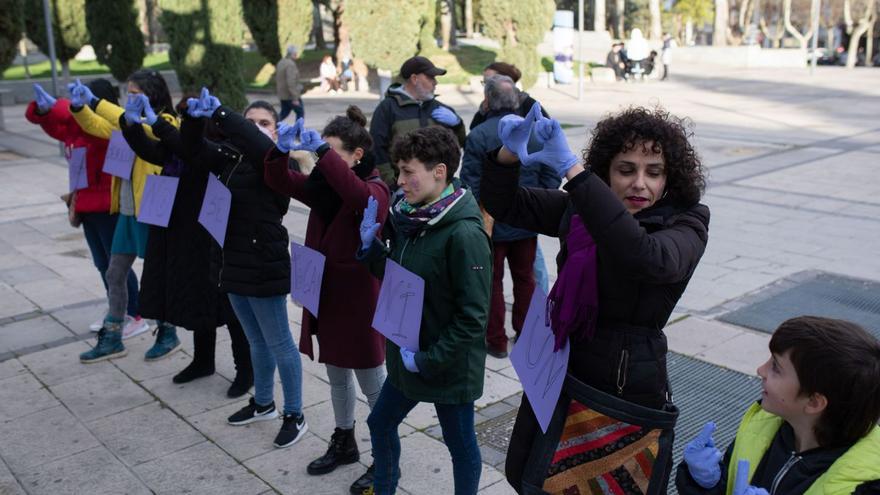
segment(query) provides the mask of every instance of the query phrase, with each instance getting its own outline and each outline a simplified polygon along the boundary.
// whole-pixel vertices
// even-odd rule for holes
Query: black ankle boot
[[[237,398],[246,394],[253,385],[253,376],[251,372],[238,370],[235,377],[227,392],[227,397],[232,398]]]
[[[196,360],[195,360],[172,378],[173,383],[180,384],[187,383],[199,378],[206,377],[214,374],[215,370],[213,365],[200,363]]]
[[[335,432],[331,437],[330,444],[326,453],[321,457],[311,462],[307,467],[308,474],[313,475],[320,475],[329,473],[336,469],[339,465],[351,464],[359,461],[359,452],[354,433],[354,428],[346,430],[339,428],[335,428]]]

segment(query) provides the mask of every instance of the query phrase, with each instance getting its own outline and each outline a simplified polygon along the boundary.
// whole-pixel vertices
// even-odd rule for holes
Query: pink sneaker
[[[149,330],[149,325],[147,321],[139,316],[133,317],[126,314],[122,334],[122,339],[127,339],[136,336]]]

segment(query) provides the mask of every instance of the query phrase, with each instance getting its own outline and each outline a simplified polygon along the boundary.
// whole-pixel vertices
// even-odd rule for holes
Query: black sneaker
[[[350,493],[353,495],[362,495],[370,492],[367,490],[372,490],[374,477],[374,465],[371,464],[365,473],[350,485]]]
[[[278,417],[278,413],[273,402],[265,406],[261,406],[257,405],[254,399],[250,397],[248,405],[243,408],[228,418],[228,423],[236,426],[245,425],[253,422],[274,419]]]
[[[304,415],[285,414],[283,417],[283,423],[279,432],[274,441],[275,448],[285,448],[292,445],[301,439],[308,430],[308,426],[304,419]]]

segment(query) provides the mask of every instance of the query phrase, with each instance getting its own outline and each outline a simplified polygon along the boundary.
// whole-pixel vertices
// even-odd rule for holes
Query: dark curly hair
[[[693,135],[691,128],[693,124],[689,119],[676,117],[659,107],[652,109],[641,107],[631,107],[618,114],[609,116],[600,121],[593,130],[590,145],[583,151],[583,160],[604,182],[609,183],[609,170],[613,158],[620,153],[629,151],[641,143],[652,142],[652,151],[662,154],[665,163],[666,181],[665,191],[670,199],[677,203],[691,205],[699,202],[706,185],[705,171],[700,158],[689,140]]]
[[[408,132],[396,141],[391,149],[392,162],[396,164],[402,161],[408,161],[414,158],[422,162],[427,170],[433,170],[438,164],[442,163],[446,165],[447,174],[446,178],[447,184],[451,182],[458,167],[461,156],[461,151],[457,139],[453,133],[445,127],[433,126],[418,129]]]
[[[327,124],[322,133],[323,137],[338,137],[342,143],[344,149],[349,152],[353,152],[358,148],[362,148],[364,152],[369,151],[372,146],[372,140],[370,135],[366,128],[367,121],[362,111],[355,105],[352,105],[347,108],[345,116],[336,116]]]

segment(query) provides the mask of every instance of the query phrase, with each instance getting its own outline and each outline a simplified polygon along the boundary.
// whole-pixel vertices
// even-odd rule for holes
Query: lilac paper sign
[[[121,132],[114,130],[111,135],[104,162],[103,171],[108,174],[128,180],[130,180],[135,154],[128,145]]]
[[[88,174],[86,160],[86,147],[79,147],[72,149],[68,159],[69,169],[69,193],[80,189],[84,189],[88,187]]]
[[[419,351],[419,337],[424,299],[424,280],[388,258],[386,262],[385,272],[372,324],[373,328],[402,348],[414,351]]]
[[[310,248],[291,242],[291,296],[293,300],[299,303],[316,317],[318,316],[320,295],[325,263],[325,256],[319,252]]]
[[[546,296],[540,288],[535,287],[523,329],[511,354],[510,359],[543,432],[546,432],[556,406],[566,374],[570,348],[568,340],[558,352],[553,352],[554,336],[546,316]]]
[[[207,186],[198,219],[199,223],[204,226],[221,247],[224,245],[226,231],[231,205],[231,193],[213,174],[209,174]]]
[[[147,177],[137,219],[139,222],[163,227],[167,227],[169,222],[175,199],[179,181],[177,177],[168,177],[155,175],[151,175]]]

